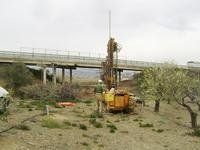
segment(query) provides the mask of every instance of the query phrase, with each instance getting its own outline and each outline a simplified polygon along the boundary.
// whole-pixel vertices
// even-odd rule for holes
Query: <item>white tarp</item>
[[[0,88],[0,97],[5,97],[8,93],[9,95],[8,91],[1,87]]]

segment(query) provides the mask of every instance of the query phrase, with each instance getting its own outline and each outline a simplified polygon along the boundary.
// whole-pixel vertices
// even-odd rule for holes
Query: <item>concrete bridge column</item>
[[[70,68],[70,83],[72,83],[72,68]]]
[[[47,79],[46,78],[47,69],[45,65],[42,70],[43,70],[43,84],[46,84]]]
[[[62,84],[66,83],[65,82],[65,68],[62,68]]]
[[[56,84],[56,67],[57,66],[53,65],[53,82],[55,86]]]
[[[121,72],[123,72],[123,70],[119,70],[119,81],[117,82],[121,82]]]
[[[68,66],[68,68],[70,72],[70,83],[72,83],[73,76],[72,71],[76,69],[76,67],[74,66]]]
[[[114,70],[115,74],[115,81],[117,84],[118,80],[118,74],[116,73],[118,73],[117,69]]]

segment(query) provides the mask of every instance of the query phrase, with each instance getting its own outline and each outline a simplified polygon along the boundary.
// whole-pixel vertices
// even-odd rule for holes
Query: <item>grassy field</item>
[[[137,108],[135,114],[126,114],[118,113],[114,114],[110,113],[104,113],[103,118],[95,118],[94,112],[95,106],[95,101],[91,94],[90,99],[83,100],[72,107],[60,108],[50,107],[50,116],[38,116],[25,122],[24,124],[18,125],[21,121],[29,117],[42,113],[42,107],[31,100],[25,100],[15,99],[9,109],[9,115],[6,122],[4,121],[0,121],[0,129],[1,131],[13,125],[17,125],[14,129],[13,129],[0,135],[0,149],[5,150],[64,150],[68,149],[77,150],[81,149],[91,150],[95,149],[118,150],[126,149],[127,150],[172,150],[198,150],[200,146],[200,142],[199,137],[195,137],[187,134],[193,132],[190,128],[189,116],[185,110],[175,104],[171,105],[162,102],[160,113],[153,113],[153,102],[148,102],[146,107],[143,108],[141,112]]]

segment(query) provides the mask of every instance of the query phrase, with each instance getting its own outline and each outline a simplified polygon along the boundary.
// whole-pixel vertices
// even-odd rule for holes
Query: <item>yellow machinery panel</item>
[[[107,102],[114,101],[114,96],[116,96],[112,93],[105,93],[105,99]]]
[[[107,104],[107,107],[110,109],[118,110],[122,110],[128,107],[129,105],[129,95],[127,94],[120,94],[120,95],[112,93],[105,93],[105,100]]]
[[[124,107],[125,106],[124,103],[124,96],[120,96],[116,95],[115,98],[115,107]]]

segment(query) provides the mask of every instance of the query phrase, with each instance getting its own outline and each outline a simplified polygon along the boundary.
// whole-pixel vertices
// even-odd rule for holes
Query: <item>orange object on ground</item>
[[[71,102],[59,102],[58,105],[63,107],[70,106],[75,106],[75,103]]]

